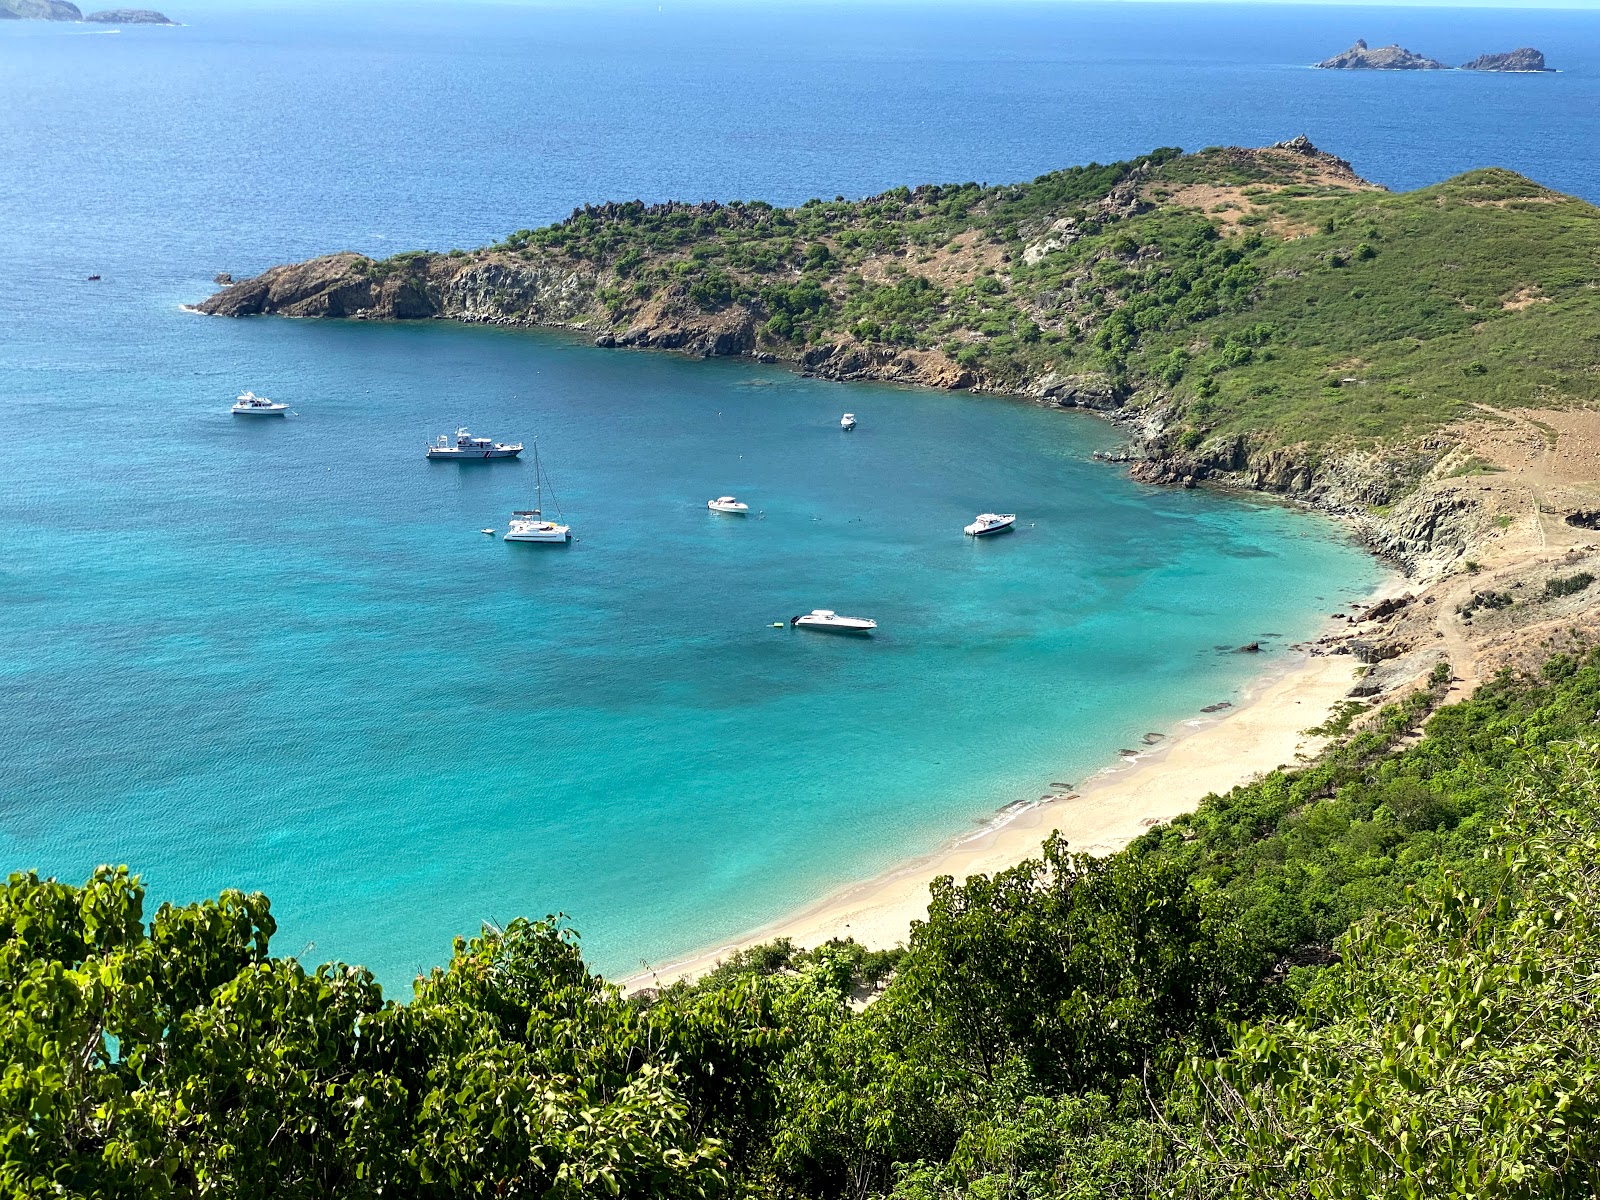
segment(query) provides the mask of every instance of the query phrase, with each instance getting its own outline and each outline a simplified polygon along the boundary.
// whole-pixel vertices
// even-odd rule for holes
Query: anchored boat
[[[472,436],[464,426],[456,430],[453,443],[447,435],[440,435],[426,448],[425,456],[429,459],[472,461],[518,457],[524,448],[522,443],[511,444],[496,442],[491,439]]]
[[[273,402],[267,398],[257,396],[251,391],[245,391],[238,396],[230,411],[235,415],[264,416],[284,416],[290,407],[284,403]]]
[[[536,439],[534,445],[534,460],[536,495],[536,508],[529,510],[517,510],[512,514],[504,540],[508,542],[553,543],[566,543],[570,541],[570,526],[558,521],[550,521],[542,515],[542,493],[545,487]],[[557,516],[561,516],[559,504],[552,490],[552,502],[556,504]]]
[[[969,536],[978,537],[999,533],[1011,529],[1017,520],[1016,514],[983,513],[978,515],[974,522],[964,527],[964,533]]]
[[[733,496],[722,496],[708,502],[707,508],[713,511],[723,513],[739,515],[748,514],[748,505],[739,501]]]
[[[832,632],[860,634],[870,633],[877,628],[877,621],[867,618],[844,616],[832,610],[816,609],[812,613],[794,616],[790,622],[791,628],[806,628]]]

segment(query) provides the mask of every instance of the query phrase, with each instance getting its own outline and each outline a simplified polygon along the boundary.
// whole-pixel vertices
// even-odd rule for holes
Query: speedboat
[[[511,444],[496,442],[491,439],[472,436],[464,426],[456,430],[453,441],[446,435],[439,435],[434,442],[426,448],[425,456],[429,459],[472,461],[518,457],[524,448],[522,443]]]
[[[734,496],[722,496],[708,502],[707,508],[714,512],[742,515],[748,513],[748,505],[739,501]]]
[[[856,419],[854,414],[850,413],[844,413],[841,419],[841,428],[846,431],[852,430],[856,424]]]
[[[790,623],[791,628],[809,628],[832,632],[849,633],[870,633],[878,627],[876,621],[866,618],[843,616],[831,610],[817,609],[809,613],[792,617]]]
[[[542,493],[545,488],[544,478],[536,439],[534,445],[534,462],[536,493],[536,508],[529,510],[518,510],[513,513],[503,540],[510,542],[549,543],[566,543],[570,541],[570,526],[544,518],[542,514]],[[552,501],[556,503],[558,518],[560,514],[560,508],[552,491]]]
[[[265,416],[281,416],[287,413],[289,406],[284,403],[274,402],[264,397],[257,396],[251,391],[245,391],[239,395],[231,409],[232,413],[236,415]]]
[[[1016,514],[983,513],[978,515],[974,522],[964,527],[964,533],[969,536],[980,537],[1005,531],[1013,527],[1017,519]]]

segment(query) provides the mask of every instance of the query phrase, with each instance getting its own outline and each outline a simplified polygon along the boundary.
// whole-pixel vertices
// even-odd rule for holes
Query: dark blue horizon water
[[[1181,5],[564,7],[249,5],[173,8],[186,28],[105,30],[23,21],[0,28],[0,426],[11,447],[0,474],[0,865],[80,877],[98,861],[129,861],[162,899],[257,887],[273,895],[282,950],[366,962],[390,985],[447,956],[450,935],[521,912],[569,911],[599,966],[617,972],[724,938],[960,832],[1006,803],[1094,770],[1146,729],[1164,729],[1246,685],[1254,665],[1214,649],[1267,634],[1301,637],[1376,570],[1323,523],[1284,509],[1136,486],[1088,456],[1117,438],[1107,425],[1010,401],[804,381],[781,369],[596,350],[569,336],[462,328],[202,319],[180,311],[212,278],[324,252],[475,245],[603,198],[767,198],[781,203],[938,180],[1008,180],[1166,145],[1259,144],[1306,133],[1380,183],[1406,188],[1493,163],[1595,199],[1600,17],[1584,12]],[[422,440],[464,421],[496,436],[540,436],[580,543],[554,555],[480,536],[529,499],[527,463],[469,472],[422,462]],[[1541,77],[1330,73],[1304,67],[1361,36],[1452,60],[1533,43],[1562,71]],[[885,624],[875,643],[854,646],[767,627],[816,603],[869,612]],[[1030,529],[974,547],[955,532],[978,508],[1016,505]],[[296,419],[246,427],[224,411],[243,386],[294,402]],[[708,520],[706,497],[746,493],[764,519]],[[863,414],[856,435],[836,430],[844,408]]]

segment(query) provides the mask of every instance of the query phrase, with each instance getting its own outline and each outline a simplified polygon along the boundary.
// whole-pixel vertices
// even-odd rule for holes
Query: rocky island
[[[1463,65],[1461,69],[1466,70],[1519,73],[1549,73],[1543,53],[1529,46],[1504,53],[1483,55]]]
[[[0,19],[34,19],[128,25],[132,24],[169,25],[178,24],[158,11],[141,9],[117,9],[95,12],[85,16],[79,8],[68,0],[0,0]]]
[[[1374,49],[1369,47],[1364,39],[1358,39],[1351,49],[1322,61],[1316,66],[1325,69],[1414,70],[1448,70],[1445,64],[1418,54],[1394,44]]]

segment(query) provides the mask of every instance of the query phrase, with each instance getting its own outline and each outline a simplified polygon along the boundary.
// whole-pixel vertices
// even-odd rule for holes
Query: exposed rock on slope
[[[1510,52],[1483,55],[1463,65],[1461,69],[1468,70],[1519,73],[1537,73],[1549,71],[1543,53],[1534,48],[1521,48]]]
[[[1448,69],[1444,64],[1417,54],[1396,44],[1377,48],[1369,48],[1365,40],[1358,40],[1349,50],[1318,63],[1317,67],[1330,69],[1415,70],[1437,70]]]

